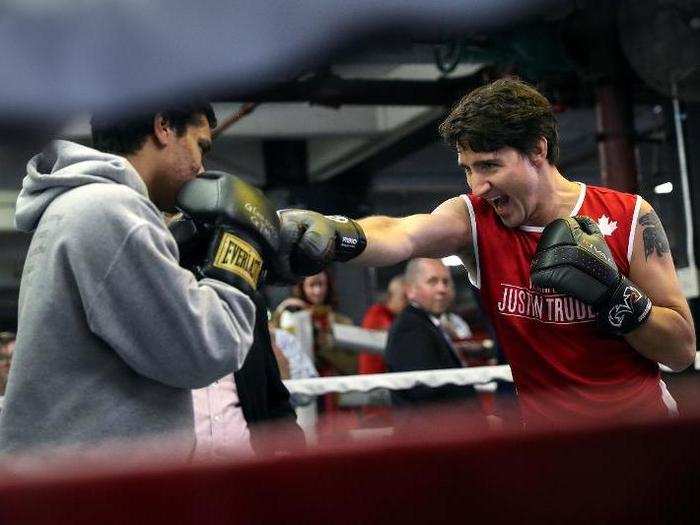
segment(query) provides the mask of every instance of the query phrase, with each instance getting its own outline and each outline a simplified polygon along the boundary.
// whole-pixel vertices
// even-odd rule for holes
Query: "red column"
[[[637,193],[637,162],[633,138],[634,134],[632,104],[628,94],[619,85],[611,84],[598,86],[596,93],[597,99],[597,124],[599,139],[598,143],[601,168],[601,177],[603,186],[631,193]]]

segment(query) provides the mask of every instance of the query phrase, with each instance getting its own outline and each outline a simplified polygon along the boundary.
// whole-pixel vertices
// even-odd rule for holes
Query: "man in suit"
[[[417,258],[408,263],[405,276],[407,297],[409,304],[397,318],[391,328],[386,350],[386,360],[390,372],[397,372],[452,368],[460,368],[461,364],[446,334],[441,327],[439,318],[447,309],[451,300],[450,289],[452,282],[450,272],[439,259]],[[475,397],[474,387],[449,385],[433,388],[421,385],[407,390],[399,391],[392,391],[392,401],[396,406],[435,402],[442,402],[463,400]]]

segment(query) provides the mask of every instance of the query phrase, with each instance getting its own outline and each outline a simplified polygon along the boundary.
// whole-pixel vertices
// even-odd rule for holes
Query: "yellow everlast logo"
[[[214,259],[213,266],[233,273],[241,277],[255,289],[262,269],[262,259],[257,251],[251,245],[237,237],[227,232],[223,232],[217,252]]]

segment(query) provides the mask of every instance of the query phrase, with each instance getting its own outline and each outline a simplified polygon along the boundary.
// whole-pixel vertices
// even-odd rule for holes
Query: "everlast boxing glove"
[[[332,261],[338,261],[345,262],[356,257],[362,253],[367,243],[365,234],[357,222],[342,216],[325,216],[317,212],[295,209],[279,210],[282,238],[280,255],[282,259],[286,259],[289,269],[294,275],[305,276],[317,274]]]
[[[197,267],[202,264],[206,256],[212,232],[206,230],[193,219],[189,217],[181,215],[169,223],[168,227],[178,245],[180,266],[194,273],[197,273]]]
[[[209,277],[229,283],[248,294],[256,309],[253,343],[241,369],[234,374],[244,414],[251,431],[255,431],[255,424],[267,420],[286,420],[290,434],[298,442],[303,443],[303,433],[296,423],[296,416],[289,400],[289,393],[280,378],[273,351],[267,320],[267,305],[263,294],[256,291],[267,268],[267,262],[273,259],[279,243],[279,224],[276,212],[260,191],[234,176],[221,172],[207,172],[184,186],[178,195],[176,205],[184,215],[170,223],[169,228],[178,244],[180,255],[180,265],[192,271],[198,278]]]
[[[598,324],[601,329],[619,335],[627,333],[644,323],[649,317],[652,306],[650,299],[626,277],[621,274],[603,237],[594,221],[587,217],[570,217],[555,220],[545,228],[539,241],[531,267],[531,278],[534,285],[570,295],[594,307],[598,313]]]
[[[185,184],[177,196],[176,206],[183,214],[183,218],[174,222],[169,226],[181,249],[181,266],[190,268],[199,277],[209,277],[226,282],[249,294],[256,290],[263,279],[269,261],[274,258],[279,246],[279,221],[275,209],[260,191],[234,175],[213,171],[203,173],[196,179]]]

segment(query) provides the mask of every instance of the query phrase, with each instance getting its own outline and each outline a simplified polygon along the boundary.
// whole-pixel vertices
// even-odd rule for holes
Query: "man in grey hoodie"
[[[255,315],[253,302],[242,292],[223,281],[206,278],[199,280],[178,265],[178,248],[160,213],[172,209],[180,188],[203,171],[202,158],[211,147],[211,129],[217,124],[210,104],[181,106],[121,122],[93,119],[94,149],[66,141],[56,141],[29,161],[16,209],[16,227],[34,233],[21,280],[17,343],[0,424],[0,453],[12,453],[45,446],[80,447],[117,439],[175,436],[181,453],[190,453],[194,443],[191,389],[204,387],[241,366],[252,343]]]

